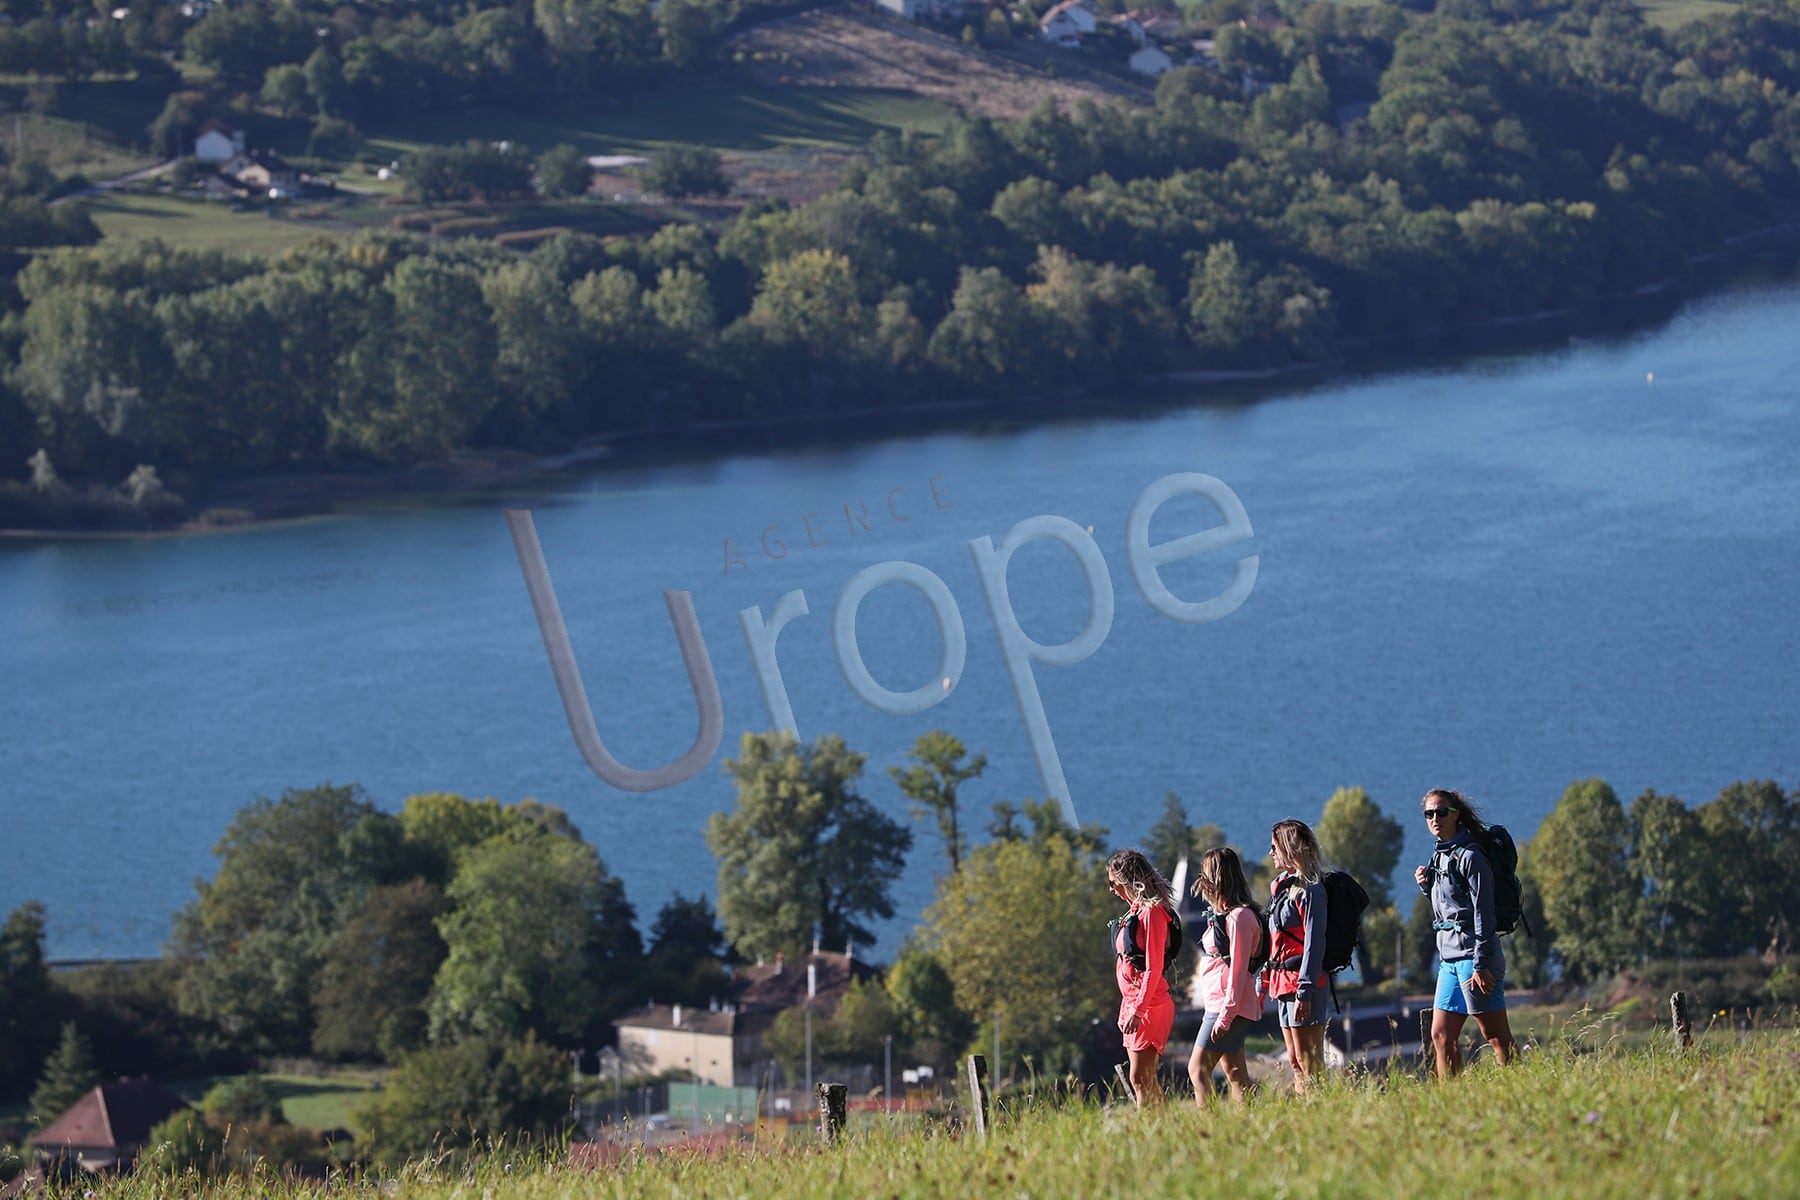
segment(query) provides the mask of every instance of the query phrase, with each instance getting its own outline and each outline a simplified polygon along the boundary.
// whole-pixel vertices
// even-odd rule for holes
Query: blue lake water
[[[384,808],[433,789],[562,805],[625,883],[645,925],[672,892],[713,892],[716,869],[700,831],[733,794],[719,763],[667,792],[626,795],[599,782],[576,755],[501,511],[531,508],[607,746],[627,765],[654,766],[687,750],[695,714],[660,592],[691,592],[724,696],[727,739],[771,725],[735,615],[803,588],[812,613],[782,632],[779,656],[802,736],[835,730],[870,757],[863,792],[898,817],[907,811],[886,773],[922,730],[943,726],[990,756],[988,774],[963,789],[970,825],[984,825],[991,803],[1043,794],[968,547],[1041,513],[1092,526],[1110,572],[1117,612],[1105,644],[1083,663],[1035,672],[1078,815],[1132,842],[1149,830],[1170,790],[1252,850],[1280,816],[1314,818],[1335,786],[1358,783],[1407,823],[1409,865],[1427,852],[1415,801],[1428,785],[1464,787],[1524,836],[1573,779],[1603,775],[1626,799],[1651,786],[1699,804],[1735,778],[1800,779],[1797,465],[1800,286],[1743,287],[1687,306],[1667,325],[1630,338],[1301,388],[1245,407],[1194,404],[1143,414],[611,470],[475,502],[340,515],[205,537],[0,545],[0,824],[11,842],[0,873],[0,911],[32,898],[48,903],[53,957],[156,954],[231,814],[254,797],[325,781],[360,783]],[[921,563],[947,582],[968,631],[967,669],[941,704],[913,717],[886,716],[853,697],[831,652],[831,605],[857,570],[892,558]],[[1239,554],[1257,554],[1260,576],[1241,609],[1209,625],[1180,625],[1155,612],[1134,587],[1124,551],[1125,516],[1144,487],[1176,471],[1216,475],[1243,500],[1255,538],[1163,571],[1176,594],[1197,600],[1220,590]],[[918,594],[890,586],[863,603],[859,642],[874,678],[901,691],[934,677],[937,629]],[[1042,542],[1013,559],[1010,592],[1025,629],[1042,643],[1072,638],[1086,620],[1086,589],[1069,553]],[[916,821],[918,840],[879,949],[890,954],[926,903],[941,859],[932,829]],[[1216,522],[1204,503],[1170,502],[1151,528],[1157,543]],[[844,505],[868,506],[870,529],[846,524]]]

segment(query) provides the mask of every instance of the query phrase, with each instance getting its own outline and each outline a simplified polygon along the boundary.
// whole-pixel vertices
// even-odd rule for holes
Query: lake
[[[701,828],[734,795],[721,765],[743,731],[772,725],[736,615],[802,589],[811,612],[782,631],[778,658],[801,736],[837,731],[869,759],[862,792],[903,820],[907,807],[886,774],[923,730],[945,727],[991,760],[986,776],[963,787],[966,823],[980,829],[993,803],[1045,794],[969,546],[1042,514],[1093,527],[1116,607],[1106,640],[1083,662],[1035,668],[1047,726],[1079,816],[1128,844],[1148,832],[1170,790],[1252,852],[1279,817],[1315,818],[1334,787],[1359,784],[1407,826],[1406,872],[1428,852],[1416,800],[1429,785],[1462,787],[1524,838],[1574,779],[1604,776],[1626,800],[1652,786],[1698,805],[1737,778],[1800,779],[1799,486],[1799,285],[1743,286],[1691,304],[1654,331],[1556,349],[1293,387],[1244,406],[1195,399],[1151,411],[609,469],[444,505],[376,509],[206,536],[0,544],[1,821],[14,847],[0,876],[0,911],[32,898],[46,902],[53,958],[155,955],[234,810],[256,797],[323,782],[360,783],[383,808],[435,790],[561,805],[625,883],[645,927],[672,893],[714,892],[715,870]],[[941,577],[967,632],[967,668],[934,708],[888,716],[855,698],[832,653],[832,607],[858,570],[898,559]],[[588,772],[568,731],[503,514],[531,509],[604,740],[627,766],[650,767],[681,756],[694,738],[695,709],[660,592],[689,591],[723,697],[726,743],[700,774],[663,792],[621,793]],[[1173,622],[1145,601],[1126,562],[1126,514],[1154,480],[1185,471],[1216,476],[1241,500],[1255,536],[1161,570],[1175,596],[1198,601],[1221,590],[1240,555],[1257,556],[1258,578],[1239,609],[1206,625]],[[936,681],[940,635],[920,592],[884,586],[861,603],[857,641],[872,678],[899,692]],[[1072,639],[1088,619],[1088,587],[1068,550],[1037,541],[1011,561],[1010,596],[1024,631],[1043,644]],[[942,859],[933,826],[915,820],[917,841],[876,954],[890,956],[927,902]],[[1206,501],[1183,496],[1155,514],[1153,544],[1218,523]]]

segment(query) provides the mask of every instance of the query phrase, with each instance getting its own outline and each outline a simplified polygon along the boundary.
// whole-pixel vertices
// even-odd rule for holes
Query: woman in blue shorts
[[[1415,878],[1421,890],[1431,898],[1437,951],[1440,961],[1432,1027],[1432,1040],[1440,1079],[1455,1075],[1462,1066],[1459,1038],[1467,1019],[1472,1015],[1500,1065],[1510,1062],[1514,1046],[1506,1011],[1503,982],[1505,961],[1494,919],[1494,879],[1485,848],[1485,826],[1467,798],[1454,790],[1434,788],[1423,798],[1423,813],[1437,841],[1430,864],[1416,869]]]

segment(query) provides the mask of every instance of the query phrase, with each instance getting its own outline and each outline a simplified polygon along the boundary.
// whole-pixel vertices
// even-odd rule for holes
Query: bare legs
[[[1128,1050],[1130,1080],[1134,1090],[1137,1106],[1140,1109],[1159,1104],[1166,1098],[1157,1074],[1161,1056],[1160,1049]]]
[[[1439,1078],[1448,1078],[1457,1074],[1463,1066],[1459,1038],[1467,1019],[1466,1015],[1437,1009],[1433,1016],[1431,1034]],[[1482,1035],[1491,1047],[1496,1063],[1504,1067],[1512,1060],[1514,1045],[1507,1013],[1504,1009],[1475,1015],[1475,1020]]]
[[[1296,1091],[1304,1094],[1323,1073],[1323,1043],[1325,1028],[1322,1024],[1296,1027],[1283,1027],[1281,1031],[1288,1054],[1288,1061],[1294,1072]]]
[[[1197,1044],[1189,1061],[1189,1074],[1194,1086],[1197,1105],[1204,1110],[1212,1100],[1212,1078],[1214,1067],[1223,1061],[1230,1097],[1234,1103],[1243,1104],[1250,1081],[1245,1057],[1242,1052],[1227,1054],[1205,1049]]]

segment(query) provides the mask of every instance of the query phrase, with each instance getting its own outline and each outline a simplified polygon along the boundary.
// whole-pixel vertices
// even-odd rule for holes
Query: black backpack
[[[1117,955],[1117,931],[1123,924],[1129,949],[1126,955],[1134,968],[1141,971],[1146,968],[1146,953],[1139,935],[1138,913],[1134,910],[1126,916],[1109,922],[1109,945]],[[1183,947],[1183,930],[1179,915],[1164,908],[1165,913],[1169,919],[1163,967],[1165,974],[1173,966]]]
[[[1483,837],[1476,839],[1477,846],[1487,858],[1494,880],[1494,914],[1496,934],[1500,936],[1511,934],[1522,924],[1528,935],[1531,931],[1523,912],[1522,886],[1518,876],[1518,851],[1512,835],[1503,825],[1493,824],[1487,826]],[[1467,880],[1458,880],[1466,890]],[[1453,871],[1452,880],[1458,879]]]
[[[1325,943],[1323,953],[1323,966],[1326,971],[1334,1002],[1340,1010],[1335,991],[1335,975],[1353,964],[1356,947],[1361,943],[1361,918],[1369,903],[1368,894],[1350,874],[1340,870],[1325,872],[1321,879],[1326,895]],[[1300,960],[1296,956],[1278,964],[1284,969],[1297,969]],[[1296,877],[1287,886],[1305,888],[1304,882]]]
[[[1208,909],[1205,926],[1213,931],[1219,958],[1228,961],[1232,959],[1233,951],[1228,928],[1227,914]],[[1253,976],[1259,974],[1268,962],[1268,939],[1266,931],[1262,931],[1259,913],[1259,935],[1257,950],[1247,956],[1247,971]],[[1251,912],[1256,911],[1252,905]],[[1201,945],[1202,954],[1205,948]]]

